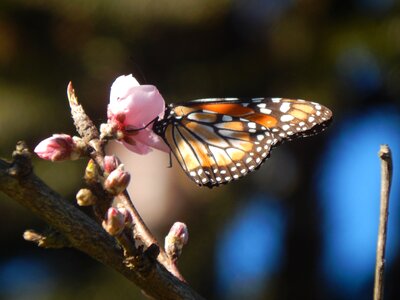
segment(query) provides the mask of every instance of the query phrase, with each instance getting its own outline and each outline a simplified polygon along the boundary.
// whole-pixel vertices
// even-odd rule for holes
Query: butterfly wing
[[[154,128],[155,132],[160,135],[169,146],[180,164],[188,176],[199,185],[211,187],[226,183],[239,178],[256,169],[262,164],[269,155],[271,148],[284,141],[299,137],[312,135],[320,132],[328,125],[332,118],[332,114],[329,109],[315,102],[278,98],[256,98],[247,100],[231,98],[223,99],[208,99],[196,100],[179,105],[171,105],[167,110],[165,119],[156,122]]]

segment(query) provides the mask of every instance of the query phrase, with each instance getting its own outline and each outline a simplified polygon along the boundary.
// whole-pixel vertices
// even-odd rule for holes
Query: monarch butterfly
[[[249,100],[234,98],[216,98],[214,99],[201,99],[179,104],[170,104],[166,109],[164,118],[155,121],[153,125],[154,132],[162,138],[170,148],[172,152],[187,175],[200,186],[214,187],[238,179],[255,170],[269,157],[271,149],[283,142],[299,137],[304,137],[320,133],[327,127],[332,119],[332,112],[327,108],[317,103],[298,99],[272,98],[254,98]]]

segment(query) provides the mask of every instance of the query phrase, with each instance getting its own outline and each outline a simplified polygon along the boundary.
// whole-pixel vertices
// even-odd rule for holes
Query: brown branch
[[[203,299],[194,290],[167,271],[164,266],[154,259],[155,252],[151,248],[132,257],[126,258],[115,240],[102,229],[100,225],[86,215],[71,203],[65,200],[42,181],[31,171],[32,167],[30,163],[29,154],[25,147],[20,146],[13,156],[14,160],[11,164],[0,159],[0,190],[13,199],[36,214],[66,238],[71,246],[83,252],[120,273],[143,290],[148,295],[156,299]]]
[[[152,245],[157,245],[159,248],[159,254],[158,258],[159,262],[165,266],[171,273],[182,281],[185,281],[184,277],[181,274],[175,263],[169,258],[162,247],[159,247],[158,241],[156,239],[152,234],[148,228],[133,204],[127,191],[117,196],[117,197],[130,212],[135,220],[134,233],[135,238],[141,240],[148,248]]]
[[[389,205],[389,197],[391,185],[393,168],[391,151],[388,145],[381,145],[380,150],[378,154],[381,160],[381,181],[380,212],[378,236],[377,247],[377,252],[375,273],[374,290],[374,300],[383,300],[384,275],[385,253],[387,234],[388,213]]]

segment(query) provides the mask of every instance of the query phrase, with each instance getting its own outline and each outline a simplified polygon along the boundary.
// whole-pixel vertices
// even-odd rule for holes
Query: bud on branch
[[[40,142],[33,151],[41,158],[47,160],[55,161],[70,160],[74,160],[78,159],[83,155],[84,151],[84,147],[82,141],[77,137],[72,137],[66,134],[53,134],[53,136],[46,139]]]
[[[189,236],[188,229],[185,223],[179,222],[175,222],[171,228],[168,234],[165,239],[165,250],[168,256],[174,261],[175,261],[180,257],[184,245],[187,244]]]

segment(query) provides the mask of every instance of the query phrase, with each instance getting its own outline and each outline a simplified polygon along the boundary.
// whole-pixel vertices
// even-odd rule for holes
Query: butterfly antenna
[[[134,58],[131,55],[130,59],[132,63],[134,71],[135,77],[137,77],[141,78],[143,83],[147,83],[146,77],[145,77],[144,73],[139,64],[136,63]],[[139,76],[136,76],[137,75]]]

